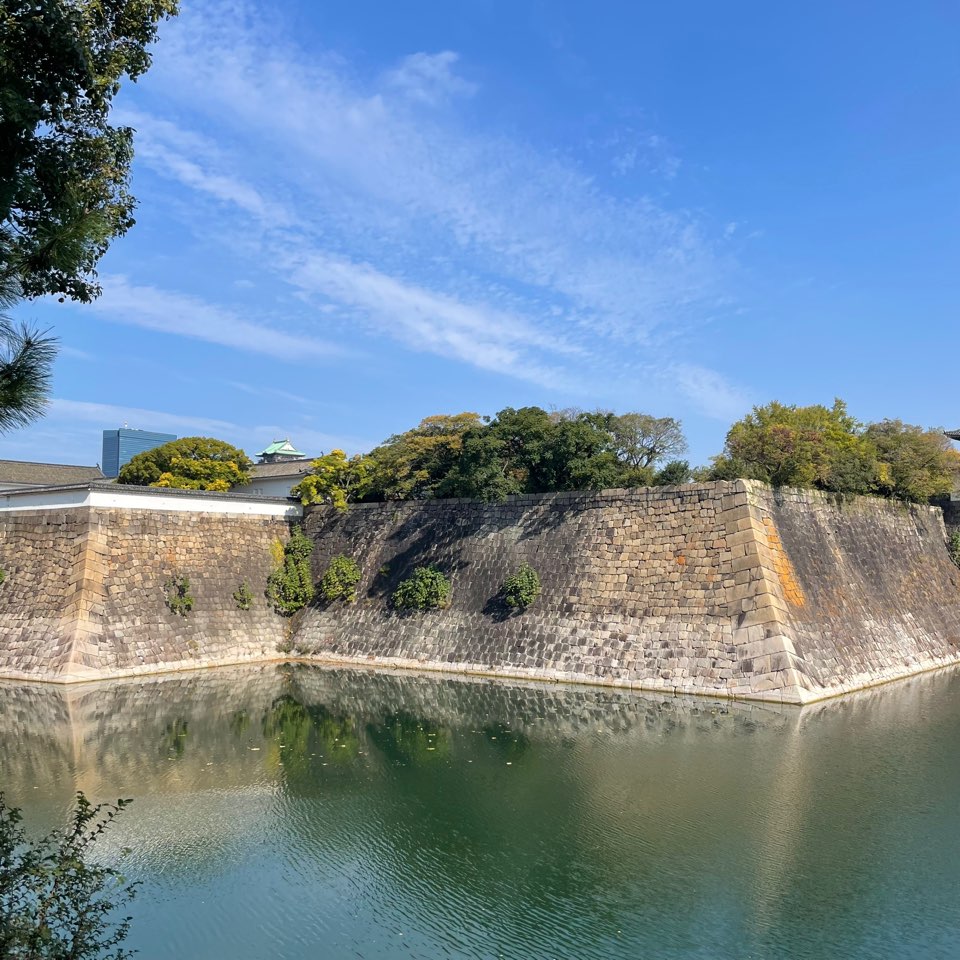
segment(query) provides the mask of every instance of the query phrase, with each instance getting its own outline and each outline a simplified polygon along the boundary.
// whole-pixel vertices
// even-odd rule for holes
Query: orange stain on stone
[[[763,522],[766,533],[768,545],[772,554],[774,568],[783,590],[785,599],[789,604],[799,607],[804,605],[806,601],[804,593],[798,581],[792,564],[783,546],[777,530],[771,518],[764,518]]]

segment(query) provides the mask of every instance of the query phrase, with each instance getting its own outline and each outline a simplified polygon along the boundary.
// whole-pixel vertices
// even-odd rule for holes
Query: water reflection
[[[132,796],[137,799],[104,855],[130,845],[145,891],[136,907],[135,940],[144,957],[309,957],[381,957],[718,957],[953,956],[960,952],[960,910],[952,893],[960,879],[960,766],[951,760],[960,731],[960,674],[940,674],[806,710],[606,691],[288,666],[241,668],[65,688],[0,684],[0,784],[39,830],[63,817],[77,788],[94,798]]]

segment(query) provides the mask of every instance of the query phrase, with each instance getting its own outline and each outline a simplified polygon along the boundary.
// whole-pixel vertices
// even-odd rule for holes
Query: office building
[[[121,468],[136,455],[177,439],[175,434],[157,433],[124,427],[119,429],[103,431],[102,468],[104,475],[109,478],[117,477]]]

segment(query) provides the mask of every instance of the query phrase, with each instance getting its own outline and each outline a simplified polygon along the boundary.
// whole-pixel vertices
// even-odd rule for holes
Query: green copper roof
[[[280,441],[275,441],[257,455],[261,457],[276,454],[287,456],[305,457],[306,455],[299,451],[290,443],[289,439],[285,439]]]

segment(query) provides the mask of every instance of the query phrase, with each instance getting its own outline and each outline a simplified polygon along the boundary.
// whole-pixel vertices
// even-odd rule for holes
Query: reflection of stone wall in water
[[[530,738],[566,736],[658,736],[726,725],[731,728],[752,723],[793,725],[798,714],[776,706],[648,695],[625,691],[473,679],[323,668],[301,664],[228,666],[219,670],[115,680],[98,684],[54,685],[0,683],[0,783],[27,783],[58,789],[65,801],[79,788],[96,797],[126,791],[142,795],[148,785],[159,790],[194,782],[201,773],[213,773],[209,786],[223,791],[282,774],[281,759],[291,763],[297,746],[294,730],[302,706],[306,725],[365,738],[368,732],[401,715],[434,729],[504,727]],[[265,747],[263,740],[281,742],[288,754]],[[211,758],[216,758],[216,771],[205,770]]]
[[[960,594],[957,571],[947,559],[940,511],[863,498],[835,503],[821,494],[770,490],[761,484],[740,481],[677,488],[517,498],[501,505],[456,501],[368,505],[342,513],[321,509],[309,512],[305,526],[317,545],[313,562],[317,576],[338,552],[354,557],[365,570],[358,603],[307,610],[296,632],[297,650],[325,659],[630,685],[646,688],[803,702],[957,661],[960,642]],[[386,605],[392,589],[417,565],[436,563],[454,580],[451,608],[422,616],[397,616]],[[510,617],[496,600],[500,584],[526,560],[541,574],[542,595],[528,612]]]
[[[273,567],[272,544],[287,537],[290,525],[281,518],[152,510],[79,508],[0,514],[0,568],[7,574],[0,590],[0,675],[71,679],[278,657],[285,625],[269,607],[262,591]],[[189,617],[178,616],[167,606],[168,581],[175,575],[187,576],[195,602]],[[240,611],[232,595],[242,580],[251,587],[254,597],[250,611]]]

